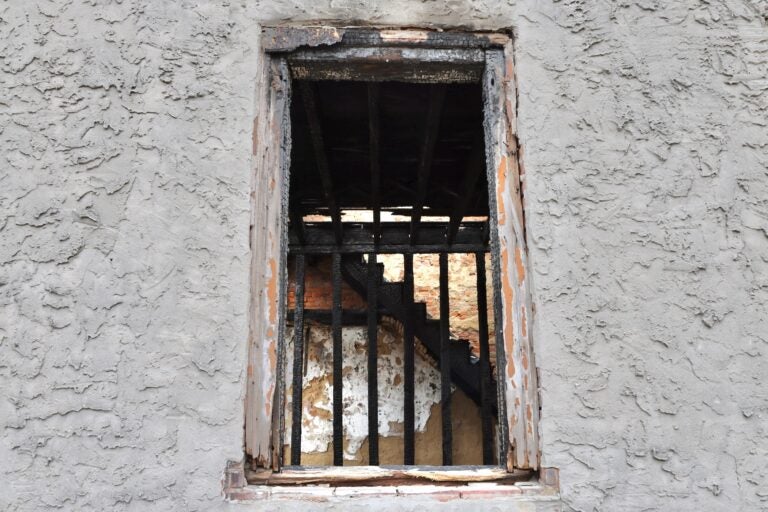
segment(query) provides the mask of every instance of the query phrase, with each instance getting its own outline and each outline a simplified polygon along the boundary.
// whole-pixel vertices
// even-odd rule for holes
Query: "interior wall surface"
[[[768,400],[765,359],[768,348],[768,130],[766,126],[768,59],[767,5],[758,1],[449,0],[445,2],[393,0],[47,1],[8,1],[0,5],[0,462],[0,510],[340,510],[344,505],[294,502],[236,505],[223,500],[221,477],[227,462],[243,457],[243,406],[248,332],[250,177],[260,25],[313,20],[514,31],[519,102],[517,119],[523,155],[526,220],[535,307],[533,334],[540,376],[542,463],[559,469],[564,511],[748,511],[768,509]],[[412,510],[440,506],[440,501],[350,499],[359,507]],[[514,507],[499,500],[487,503],[489,510]],[[446,510],[478,510],[456,503],[441,506]]]

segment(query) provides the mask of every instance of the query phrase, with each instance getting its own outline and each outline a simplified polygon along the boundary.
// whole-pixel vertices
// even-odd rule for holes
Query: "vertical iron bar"
[[[332,254],[332,326],[333,348],[333,458],[335,466],[343,466],[343,416],[342,371],[343,367],[342,354],[342,339],[341,318],[342,312],[341,295],[341,255],[338,251]]]
[[[448,257],[447,252],[439,254],[440,280],[440,357],[441,383],[441,400],[443,465],[447,466],[452,465],[451,383],[450,339],[449,322]]]
[[[414,290],[413,263],[413,254],[403,254],[404,262],[404,271],[403,302],[405,307],[406,315],[404,326],[404,465],[415,465],[415,392],[414,361],[415,357],[414,336],[413,300]]]
[[[377,293],[378,289],[378,269],[376,253],[369,253],[368,258],[368,281],[367,285],[368,321],[368,429],[369,451],[369,465],[379,465],[378,432],[378,390],[377,367],[378,352],[377,341],[378,315]]]
[[[476,263],[477,286],[478,336],[479,334],[481,413],[483,452],[483,464],[490,466],[493,462],[492,397],[494,392],[490,389],[491,381],[489,340],[487,307],[485,253],[478,251],[475,255]]]
[[[303,254],[296,255],[294,325],[293,383],[292,404],[291,465],[301,465],[301,458],[302,421],[303,369],[304,333],[304,303],[305,281],[305,258]]]

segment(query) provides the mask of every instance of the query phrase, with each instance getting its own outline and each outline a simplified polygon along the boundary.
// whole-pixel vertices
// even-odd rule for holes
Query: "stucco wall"
[[[574,510],[763,510],[768,508],[768,395],[763,381],[768,337],[768,218],[767,131],[768,5],[757,0],[596,2],[588,0],[366,1],[29,1],[14,0],[0,4],[0,461],[0,510],[224,510],[219,479],[226,462],[242,456],[243,385],[247,338],[249,171],[259,22],[319,19],[357,19],[383,24],[514,28],[520,90],[519,125],[524,154],[527,216],[536,309],[534,336],[541,374],[543,463],[560,469],[564,507]]]

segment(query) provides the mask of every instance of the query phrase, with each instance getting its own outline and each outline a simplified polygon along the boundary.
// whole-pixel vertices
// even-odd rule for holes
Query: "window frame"
[[[286,355],[281,344],[285,334],[284,304],[287,296],[287,216],[291,134],[290,117],[291,67],[305,63],[309,73],[322,73],[322,56],[338,68],[339,59],[353,59],[357,62],[401,61],[403,74],[411,73],[428,59],[437,64],[425,72],[438,74],[463,69],[469,74],[477,71],[470,63],[481,57],[485,138],[491,224],[491,247],[494,288],[494,312],[497,348],[499,468],[484,466],[480,480],[500,480],[538,469],[540,454],[538,434],[539,397],[530,331],[533,318],[525,236],[521,172],[516,127],[517,98],[512,39],[506,34],[328,27],[316,27],[264,27],[261,42],[261,63],[256,82],[256,113],[253,136],[251,243],[251,292],[248,365],[246,390],[245,449],[254,463],[249,479],[273,484],[357,481],[351,469],[381,483],[391,480],[472,481],[466,467],[433,467],[421,470],[415,467],[286,468],[283,464],[285,383],[283,379]]]

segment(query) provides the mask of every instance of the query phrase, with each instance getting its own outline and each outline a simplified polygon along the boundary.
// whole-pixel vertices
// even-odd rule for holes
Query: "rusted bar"
[[[304,342],[304,303],[305,281],[305,255],[296,255],[295,278],[295,291],[294,330],[293,377],[291,439],[291,465],[301,465],[302,413]]]
[[[441,253],[439,257],[440,277],[439,275],[440,295],[440,359],[441,381],[441,401],[443,465],[447,466],[452,464],[451,384],[450,343],[449,318],[448,259],[447,253]]]
[[[494,391],[491,387],[490,355],[489,342],[486,283],[485,253],[480,252],[475,253],[477,281],[477,301],[480,366],[481,416],[483,453],[483,464],[490,466],[493,462],[493,420],[492,416],[493,396]]]
[[[332,255],[332,327],[333,349],[333,455],[334,465],[339,466],[343,465],[343,411],[342,374],[343,366],[341,316],[342,309],[341,298],[341,254],[337,252]]]
[[[429,104],[424,131],[424,140],[417,176],[417,190],[416,197],[412,212],[410,231],[410,239],[412,244],[417,243],[422,212],[426,198],[436,142],[438,138],[441,116],[446,90],[446,84],[436,84],[431,86]]]
[[[415,356],[414,338],[413,297],[414,292],[413,259],[413,254],[404,254],[404,274],[403,303],[406,313],[406,320],[404,324],[404,465],[411,465],[415,463],[415,382],[414,360]]]
[[[367,295],[368,307],[368,429],[369,451],[369,465],[379,465],[378,432],[378,381],[377,374],[378,348],[377,344],[378,314],[377,294],[378,280],[378,269],[376,253],[368,253],[368,291]]]

